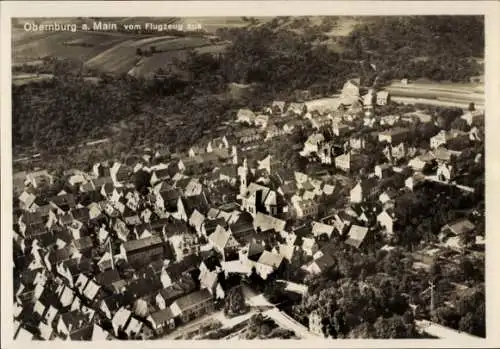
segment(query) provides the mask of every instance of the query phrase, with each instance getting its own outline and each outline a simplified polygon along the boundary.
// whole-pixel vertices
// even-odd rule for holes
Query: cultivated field
[[[460,106],[467,105],[472,102],[479,106],[484,105],[484,86],[477,84],[455,83],[441,83],[424,81],[420,82],[418,81],[405,85],[400,82],[394,82],[385,89],[391,93],[393,100],[403,102],[410,102],[416,99],[419,104],[427,101],[437,105],[455,105]]]
[[[148,74],[153,72],[160,67],[165,67],[169,65],[174,57],[183,58],[183,53],[177,53],[191,49],[209,46],[210,44],[208,40],[200,37],[184,37],[180,38],[162,37],[155,40],[150,39],[144,40],[129,40],[121,43],[105,51],[85,62],[85,65],[89,68],[112,73],[128,73],[132,71],[134,75],[139,74]],[[137,55],[136,49],[149,50],[153,45],[158,52],[148,56],[141,56]]]
[[[84,61],[93,57],[103,52],[112,47],[130,39],[129,35],[117,33],[81,32],[46,32],[44,33],[28,33],[33,35],[19,34],[21,38],[18,43],[14,38],[12,46],[12,58],[14,63],[19,63],[38,59],[50,56],[54,57],[79,59]]]

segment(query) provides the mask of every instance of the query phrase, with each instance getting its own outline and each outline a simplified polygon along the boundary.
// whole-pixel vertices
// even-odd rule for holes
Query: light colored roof
[[[251,119],[255,118],[255,113],[249,109],[245,108],[241,109],[237,112],[237,117],[238,119],[245,118]]]
[[[95,323],[94,322],[92,333],[92,340],[104,340],[108,338],[109,334],[109,333]]]
[[[191,215],[190,219],[189,217],[189,222],[192,226],[199,229],[205,220],[205,216],[195,209]]]
[[[323,192],[328,195],[329,195],[333,194],[335,190],[335,186],[330,184],[325,184],[323,188]]]
[[[124,326],[132,314],[130,310],[121,307],[115,314],[113,317],[112,322],[114,328],[117,329],[121,326]]]
[[[325,139],[323,135],[324,134],[319,133],[315,133],[315,134],[310,135],[307,140],[306,143],[316,145],[314,144],[318,144],[324,141]]]
[[[15,338],[18,341],[31,341],[33,338],[34,337],[32,333],[21,327],[18,332]]]
[[[231,247],[231,245],[237,245],[236,241],[235,241],[230,232],[226,231],[222,226],[218,225],[215,231],[208,238],[208,239],[212,244],[220,249],[223,249],[227,247]]]
[[[52,335],[53,331],[51,326],[42,322],[40,322],[38,327],[40,331],[40,335],[43,339],[47,340],[50,339],[51,335]]]
[[[334,111],[338,109],[341,103],[342,102],[340,98],[320,98],[322,99],[317,99],[305,102],[306,107],[308,112],[316,111],[321,113],[325,113],[330,111]]]
[[[328,234],[326,235],[331,236],[335,228],[333,226],[318,222],[313,222],[312,225],[312,232],[315,237],[319,236],[323,234]]]
[[[125,331],[128,335],[132,334],[133,333],[138,334],[142,328],[143,324],[138,320],[133,317],[132,317]]]
[[[278,254],[280,255],[289,261],[291,261],[292,260],[295,249],[295,247],[292,242],[292,244],[280,244],[278,247]]]
[[[207,286],[211,286],[215,284],[217,282],[218,278],[218,274],[215,272],[206,272],[201,276],[201,280],[200,281],[202,285]]]
[[[207,218],[212,220],[218,217],[218,216],[221,211],[215,208],[210,208],[207,214]]]
[[[447,229],[451,230],[454,234],[459,235],[466,233],[475,229],[475,225],[467,219],[460,219],[452,223],[450,223],[444,226],[443,229]]]
[[[348,234],[349,238],[346,241],[346,243],[355,247],[359,247],[365,238],[367,234],[369,228],[356,225],[352,225]]]
[[[270,189],[266,187],[256,183],[251,182],[253,183],[250,183],[247,189],[247,196],[249,196],[254,195],[257,191],[262,190],[262,198],[264,201],[270,191]]]
[[[245,274],[249,275],[250,274],[252,270],[251,266],[247,263],[239,260],[235,260],[231,261],[225,261],[221,262],[222,269],[226,272],[229,273],[241,274]]]
[[[381,91],[377,92],[377,98],[387,98],[389,94],[387,91]]]
[[[284,281],[285,283],[285,290],[288,291],[293,292],[304,295],[308,292],[308,286],[306,285],[296,283],[288,281]]]
[[[303,249],[311,249],[314,245],[317,242],[312,238],[303,238],[302,241],[303,241],[302,246]]]
[[[284,231],[286,225],[286,221],[258,212],[255,216],[254,221],[254,229],[260,228],[261,231],[265,231],[268,230],[273,229],[277,232],[281,232]]]
[[[268,251],[264,251],[258,260],[258,263],[274,267],[279,267],[283,260],[283,256]]]
[[[92,280],[90,280],[84,290],[84,294],[89,300],[93,300],[96,295],[101,287],[101,286],[96,283]]]
[[[273,107],[277,107],[282,111],[283,111],[286,103],[283,101],[273,101],[271,105]]]

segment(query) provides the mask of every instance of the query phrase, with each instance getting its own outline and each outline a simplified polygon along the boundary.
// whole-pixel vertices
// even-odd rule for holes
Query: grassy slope
[[[67,32],[52,33],[42,32],[25,32],[22,28],[23,19],[14,24],[12,40],[13,45],[12,58],[14,63],[24,63],[48,56],[54,56],[62,58],[71,58],[84,61],[87,67],[110,73],[130,73],[136,75],[147,75],[152,73],[160,67],[168,67],[174,57],[181,58],[185,55],[185,50],[193,48],[200,52],[206,52],[215,53],[223,51],[224,45],[210,45],[206,39],[195,37],[178,38],[163,36],[150,36],[111,32],[79,32],[75,33]],[[37,19],[37,23],[53,23],[56,19],[57,23],[86,23],[91,25],[95,21],[112,22],[122,24],[129,23],[143,24],[149,22],[159,24],[179,23],[188,24],[201,24],[204,30],[209,34],[223,27],[243,27],[249,24],[240,17],[188,17],[184,18],[162,17],[139,17],[137,18],[61,19],[57,18]],[[336,28],[327,34],[332,38],[324,42],[332,49],[338,51],[342,50],[333,37],[346,35],[358,21],[349,17],[341,17]],[[153,44],[159,52],[150,57],[137,57],[136,48],[148,49]],[[291,18],[282,22],[279,28],[288,28],[295,19]],[[322,21],[320,17],[312,17],[310,23],[318,26]],[[259,24],[270,21],[272,17],[258,17]],[[92,46],[86,47],[81,44],[87,44]],[[300,33],[300,28],[294,30]]]

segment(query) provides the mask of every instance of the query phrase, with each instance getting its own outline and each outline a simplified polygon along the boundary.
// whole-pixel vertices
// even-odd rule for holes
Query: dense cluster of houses
[[[291,269],[314,275],[328,269],[333,263],[331,252],[324,243],[335,236],[344,238],[346,244],[357,250],[372,240],[374,230],[382,230],[389,238],[395,231],[394,201],[402,192],[415,190],[422,181],[434,180],[450,183],[453,179],[450,161],[458,153],[445,147],[449,139],[468,136],[472,143],[478,134],[451,131],[441,132],[430,139],[430,151],[409,148],[406,143],[407,129],[397,125],[375,135],[377,140],[387,145],[387,161],[367,170],[365,177],[355,177],[363,163],[365,138],[352,136],[350,122],[358,118],[366,118],[365,126],[371,127],[376,123],[396,124],[400,117],[375,117],[372,109],[390,102],[387,92],[370,90],[360,97],[359,81],[349,80],[340,96],[301,103],[288,103],[277,101],[259,114],[244,108],[237,112],[236,123],[245,123],[252,126],[227,136],[211,139],[208,144],[193,146],[186,154],[165,154],[148,150],[141,161],[131,164],[116,162],[95,164],[91,172],[73,170],[66,175],[65,189],[50,197],[40,193],[40,188],[54,186],[55,180],[47,171],[15,174],[14,179],[18,205],[14,212],[15,300],[16,338],[64,338],[90,340],[109,338],[151,338],[161,335],[214,310],[217,303],[223,302],[230,285],[225,281],[233,275],[247,277],[255,273],[265,281],[271,274]],[[328,174],[316,175],[285,169],[269,155],[250,161],[245,155],[247,150],[267,140],[293,133],[296,126],[309,123],[316,132],[309,136],[300,154],[305,157],[317,156],[322,164],[343,172],[344,176]],[[443,244],[475,226],[467,220],[450,223],[443,229]],[[327,142],[319,129],[330,128],[334,137],[349,140],[339,148],[335,140]],[[462,116],[472,126],[481,117],[476,113]],[[333,204],[339,196],[345,196],[346,204],[341,208]],[[381,185],[387,178],[396,178],[393,185],[386,188]],[[432,175],[422,173],[428,165],[436,168]],[[353,181],[345,192],[345,181],[339,181],[339,177]],[[138,184],[138,177],[147,179],[147,183]],[[406,116],[410,121],[424,117]],[[402,165],[400,159],[409,159]]]

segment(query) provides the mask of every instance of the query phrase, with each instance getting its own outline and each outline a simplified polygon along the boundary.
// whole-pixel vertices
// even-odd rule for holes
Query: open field
[[[484,86],[477,84],[453,83],[435,83],[424,81],[420,82],[416,82],[405,85],[399,82],[394,82],[385,89],[391,93],[392,100],[404,103],[424,103],[447,106],[467,106],[471,101],[480,106],[484,105]]]
[[[18,74],[20,75],[16,75],[12,76],[12,84],[18,86],[25,85],[34,82],[39,82],[53,79],[55,75],[49,74]]]
[[[50,56],[62,58],[69,58],[78,59],[84,61],[91,58],[124,41],[130,39],[130,36],[117,33],[109,33],[85,32],[53,32],[49,33],[33,33],[41,35],[35,35],[21,39],[19,43],[14,40],[12,47],[12,59],[14,63],[20,63],[34,60]]]
[[[200,37],[185,37],[181,38],[163,37],[156,40],[128,40],[107,50],[87,61],[85,65],[89,68],[112,73],[130,73],[132,69],[134,75],[138,74],[141,75],[151,73],[159,68],[168,66],[171,61],[174,57],[181,58],[183,54],[179,55],[174,52],[209,46],[210,44],[208,40]],[[145,50],[149,50],[151,46],[154,46],[158,52],[148,57],[144,57],[138,56],[136,50],[139,48]]]
[[[193,49],[201,53],[215,53],[223,52],[227,44],[212,41],[208,36],[214,34],[219,28],[235,28],[249,26],[258,26],[273,19],[272,17],[258,17],[250,19],[242,17],[138,17],[136,18],[52,18],[20,19],[14,20],[12,32],[12,60],[15,65],[20,65],[47,57],[55,57],[65,59],[73,59],[83,62],[86,67],[96,71],[114,74],[122,74],[126,73],[136,76],[150,76],[159,68],[171,67],[175,59],[181,60],[185,57],[187,50]],[[84,23],[92,27],[93,23],[98,21],[105,23],[116,23],[119,27],[125,24],[139,24],[143,26],[147,23],[166,24],[200,25],[206,36],[189,36],[183,37],[162,35],[162,31],[145,34],[137,34],[132,32],[114,31],[105,31],[49,32],[28,32],[23,29],[24,23],[49,24],[56,22],[60,24],[77,24],[79,28]],[[330,38],[321,42],[337,52],[342,52],[343,48],[337,41],[336,37],[347,35],[360,20],[355,18],[347,17],[337,17],[334,29],[326,33]],[[281,19],[279,27],[285,28],[296,31],[303,31],[300,27],[292,29],[294,22],[303,17],[289,17]],[[320,26],[323,22],[322,16],[309,18],[309,24],[313,26]],[[151,55],[137,55],[137,49],[149,50],[153,45],[157,52]]]

